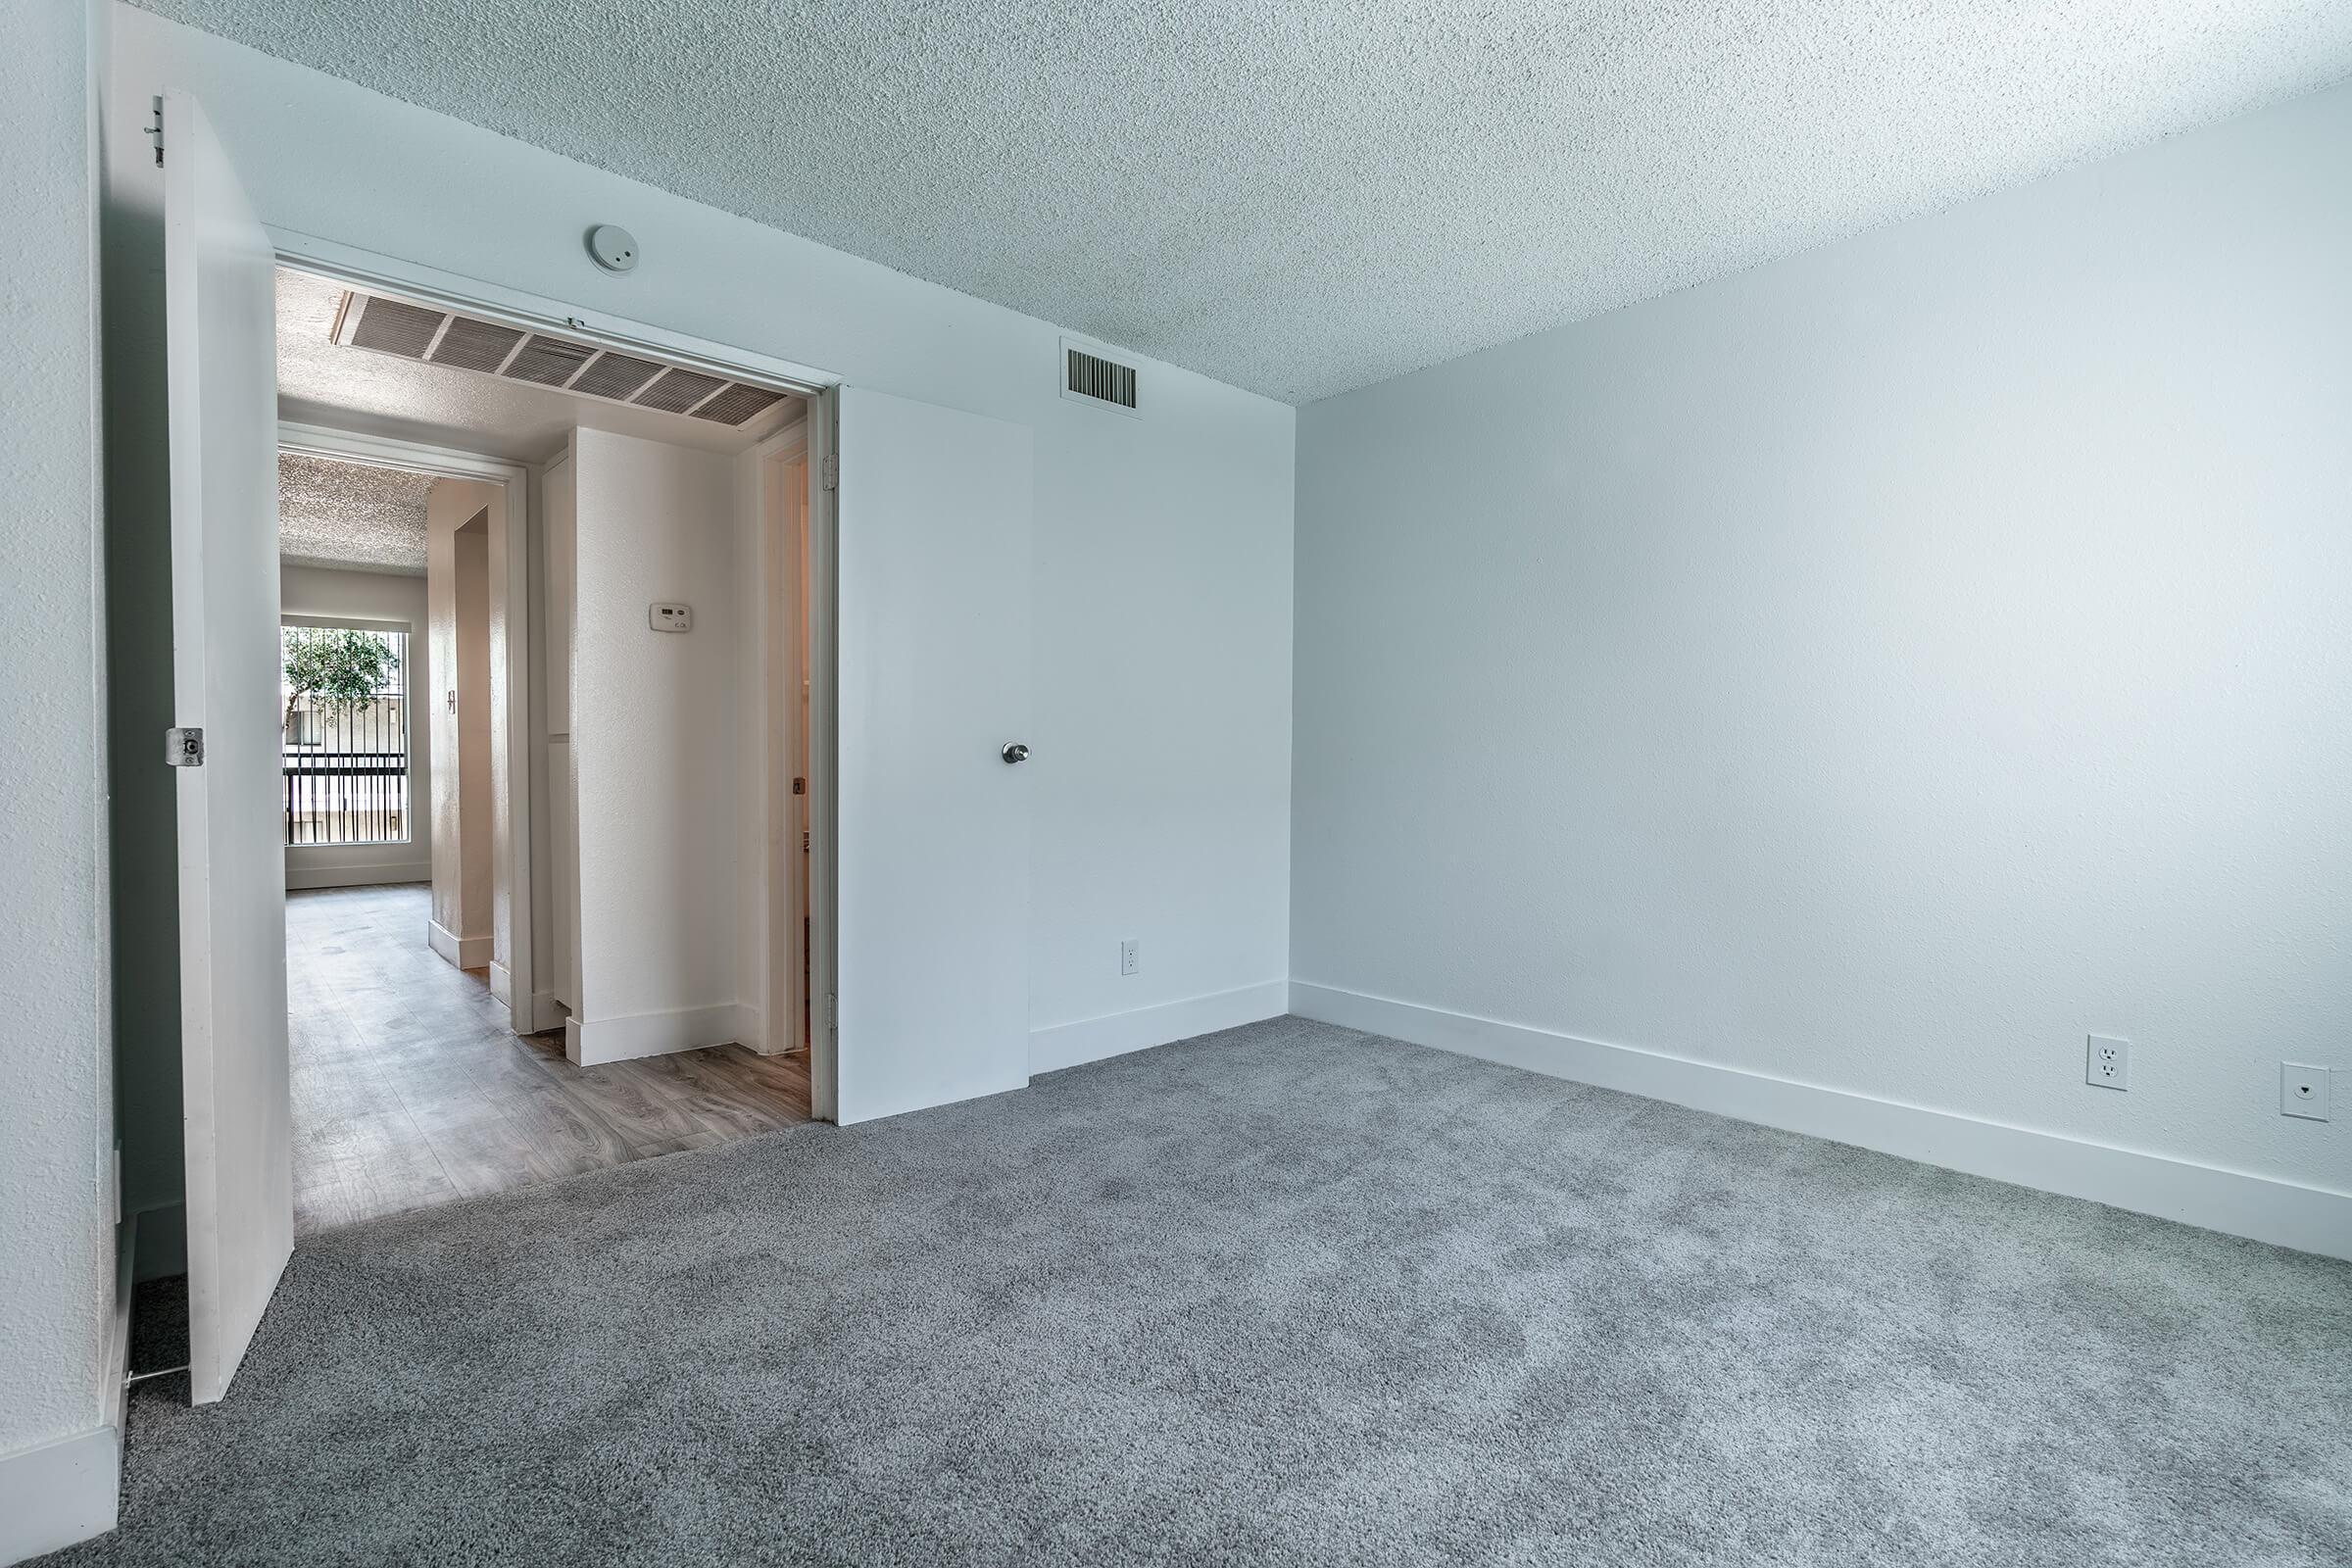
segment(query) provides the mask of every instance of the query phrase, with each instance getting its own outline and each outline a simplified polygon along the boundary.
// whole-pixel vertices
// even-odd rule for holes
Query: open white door
[[[845,1124],[1020,1087],[1028,1081],[1029,772],[1052,759],[1008,765],[1003,748],[1030,741],[1032,436],[1026,427],[848,387],[841,392],[838,440],[837,1119]]]
[[[224,1395],[291,1250],[289,1096],[280,788],[280,680],[272,247],[194,99],[174,92],[164,102],[165,235],[174,710],[181,731],[201,730],[201,763],[179,768],[176,798],[192,1397],[202,1404]]]

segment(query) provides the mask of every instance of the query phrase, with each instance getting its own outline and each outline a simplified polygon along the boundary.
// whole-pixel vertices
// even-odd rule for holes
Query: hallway
[[[806,1121],[809,1104],[806,1055],[764,1057],[735,1045],[581,1069],[564,1058],[559,1036],[515,1037],[481,975],[452,968],[425,946],[430,892],[416,884],[288,892],[286,917],[296,1234],[305,1235],[389,1214],[519,1188],[656,1155],[711,1147]]]

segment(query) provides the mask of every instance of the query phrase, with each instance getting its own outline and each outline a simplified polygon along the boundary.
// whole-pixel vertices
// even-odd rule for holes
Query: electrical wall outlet
[[[2288,1062],[2281,1062],[2280,1110],[2282,1115],[2326,1122],[2329,1119],[2330,1068]]]
[[[1140,943],[1136,940],[1130,939],[1120,942],[1120,975],[1125,976],[1134,976],[1140,972]]]
[[[2130,1085],[2131,1046],[2127,1040],[2091,1035],[2086,1038],[2085,1081],[2091,1086],[2128,1092]]]

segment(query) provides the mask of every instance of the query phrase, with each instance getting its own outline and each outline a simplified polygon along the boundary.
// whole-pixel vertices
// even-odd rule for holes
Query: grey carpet
[[[304,1240],[228,1401],[194,1412],[152,1391],[136,1403],[122,1531],[53,1559],[59,1564],[2340,1564],[2352,1540],[2352,1266],[1288,1018],[1042,1078],[1029,1092],[846,1130],[816,1126]]]

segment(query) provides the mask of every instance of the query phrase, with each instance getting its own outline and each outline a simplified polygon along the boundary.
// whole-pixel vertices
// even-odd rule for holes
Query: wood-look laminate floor
[[[806,1054],[765,1057],[734,1045],[582,1069],[564,1057],[559,1036],[516,1037],[481,973],[457,970],[428,949],[429,892],[422,884],[288,892],[286,906],[296,1234],[308,1234],[381,1215],[520,1187],[659,1154],[722,1144],[808,1119]]]

